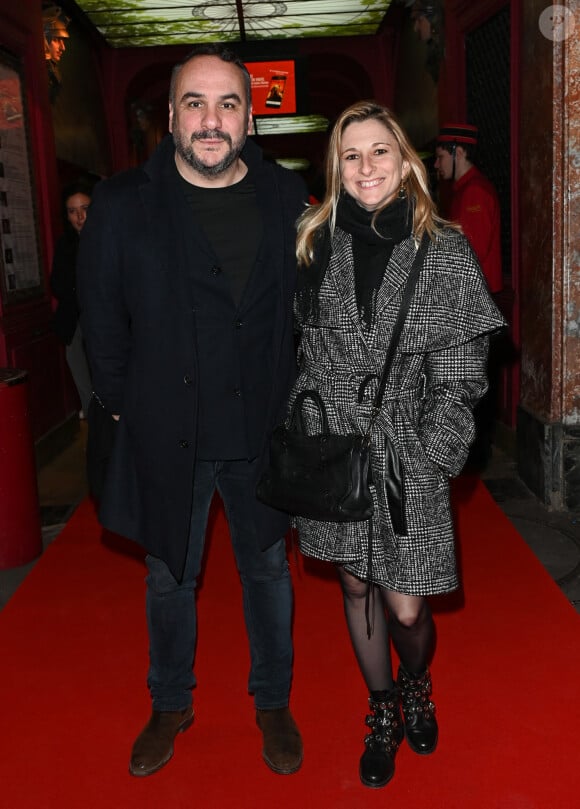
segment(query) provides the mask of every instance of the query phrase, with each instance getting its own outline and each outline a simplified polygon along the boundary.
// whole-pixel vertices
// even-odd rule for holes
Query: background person
[[[288,707],[293,657],[291,633],[292,590],[285,550],[288,517],[259,503],[254,495],[267,447],[267,436],[282,416],[295,372],[292,307],[296,276],[295,221],[305,205],[306,189],[299,177],[264,159],[260,149],[247,138],[251,123],[250,75],[235,54],[215,44],[196,47],[172,73],[169,108],[170,132],[143,167],[120,174],[97,188],[79,259],[83,324],[93,369],[95,392],[105,409],[119,419],[99,512],[103,526],[138,541],[147,551],[146,607],[150,650],[149,684],[153,713],[131,750],[130,774],[150,776],[172,757],[175,736],[193,723],[192,693],[196,627],[195,589],[202,562],[208,511],[216,488],[223,500],[241,581],[251,663],[248,688],[254,695],[257,723],[263,733],[263,757],[271,770],[287,775],[302,765],[302,741]],[[228,672],[218,672],[224,678],[224,699],[214,707],[217,734],[228,722]],[[224,739],[225,773],[235,739]]]
[[[496,189],[475,165],[478,140],[478,128],[469,124],[448,124],[441,128],[437,139],[435,167],[441,178],[453,182],[449,213],[449,219],[459,223],[479,261],[491,293],[496,294],[503,289],[500,232],[500,204]],[[469,455],[469,466],[475,469],[484,469],[491,455],[494,436],[501,366],[507,362],[513,350],[509,342],[504,338],[499,341],[492,341],[488,363],[489,390],[478,403],[475,412],[476,436]]]
[[[300,264],[295,314],[301,331],[298,374],[289,405],[300,391],[315,389],[326,403],[331,433],[365,432],[370,417],[374,386],[368,383],[362,404],[357,395],[361,382],[374,378],[376,388],[418,242],[427,232],[429,246],[392,365],[383,403],[372,433],[371,457],[374,506],[371,534],[367,522],[339,523],[297,519],[301,551],[307,555],[335,563],[341,581],[348,632],[369,694],[368,734],[359,767],[361,781],[368,787],[383,787],[394,775],[394,756],[405,734],[413,751],[429,755],[437,746],[438,730],[428,665],[434,648],[434,626],[427,596],[453,591],[458,585],[448,479],[461,471],[474,433],[472,408],[485,391],[488,335],[504,323],[488,293],[483,276],[465,237],[438,218],[429,193],[425,167],[391,112],[373,102],[359,102],[341,113],[331,134],[326,165],[326,193],[320,206],[308,208],[299,221],[297,251]],[[397,513],[389,500],[387,477],[391,453],[386,450],[385,437],[402,465],[404,494]],[[312,433],[318,425],[315,410],[305,408],[305,428]],[[396,682],[391,668],[390,639],[401,661]],[[369,629],[365,605],[368,601],[373,618]]]
[[[441,128],[437,138],[435,167],[441,179],[453,181],[452,194],[449,212],[449,219],[458,222],[476,254],[491,292],[496,294],[503,288],[501,258],[500,227],[500,207],[498,195],[493,185],[474,164],[478,139],[478,127],[463,124],[448,124]]]
[[[50,279],[50,287],[57,304],[52,323],[53,330],[66,347],[66,359],[79,396],[81,407],[80,417],[84,418],[88,412],[92,391],[92,382],[79,320],[79,307],[77,297],[76,265],[80,234],[85,224],[91,200],[92,185],[84,181],[78,181],[66,187],[63,192],[64,231],[56,244]]]

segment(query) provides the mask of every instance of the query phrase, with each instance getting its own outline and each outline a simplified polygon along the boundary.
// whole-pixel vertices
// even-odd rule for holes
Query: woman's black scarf
[[[359,206],[353,198],[346,194],[341,194],[337,209],[337,226],[352,235],[355,270],[355,283],[357,302],[363,323],[366,328],[370,327],[374,311],[374,301],[394,246],[412,233],[413,210],[407,198],[397,199],[378,214],[372,227],[373,213]],[[331,255],[331,240],[328,225],[317,231],[312,265],[299,269],[297,288],[297,304],[300,321],[319,317],[319,292]]]

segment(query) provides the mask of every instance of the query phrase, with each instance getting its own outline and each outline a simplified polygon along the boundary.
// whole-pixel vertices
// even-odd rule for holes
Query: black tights
[[[393,677],[390,650],[390,637],[404,668],[411,674],[421,674],[426,668],[434,647],[434,625],[429,605],[425,597],[407,595],[376,586],[370,587],[370,612],[373,624],[372,635],[368,637],[365,610],[365,599],[367,591],[367,583],[348,573],[344,568],[337,566],[343,594],[345,615],[352,644],[359,666],[369,692],[387,690],[393,688]]]

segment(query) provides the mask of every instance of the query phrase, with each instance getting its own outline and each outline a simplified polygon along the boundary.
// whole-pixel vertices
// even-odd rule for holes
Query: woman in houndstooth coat
[[[331,433],[364,432],[410,269],[422,236],[427,233],[428,247],[394,358],[380,412],[373,428],[371,457],[374,507],[371,532],[368,522],[332,523],[297,518],[300,547],[304,554],[336,564],[342,588],[348,629],[369,694],[368,732],[359,770],[362,782],[369,787],[383,787],[394,774],[394,755],[405,734],[412,750],[423,755],[434,751],[438,737],[428,664],[434,650],[434,625],[426,596],[453,591],[458,585],[448,479],[461,471],[474,435],[473,408],[487,389],[486,368],[489,335],[505,324],[490,296],[476,258],[461,231],[438,218],[430,196],[425,168],[391,112],[373,102],[360,102],[341,114],[332,132],[326,164],[327,191],[321,205],[309,208],[299,221],[297,253],[300,265],[295,311],[300,336],[299,372],[289,405],[301,390],[317,390],[326,405]],[[404,495],[395,501],[385,483],[387,470],[400,469]],[[307,399],[302,408],[310,432],[320,427],[314,404]],[[395,683],[390,657],[390,639],[401,661]]]

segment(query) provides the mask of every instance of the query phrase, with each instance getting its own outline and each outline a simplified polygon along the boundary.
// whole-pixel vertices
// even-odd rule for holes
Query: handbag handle
[[[401,304],[385,360],[377,391],[372,403],[372,412],[368,431],[369,433],[380,409],[392,363],[406,317],[409,309],[410,303],[428,247],[429,239],[428,232],[424,232],[407,279]],[[359,387],[358,397],[360,405],[364,392],[364,387],[374,375],[367,375]]]
[[[429,239],[428,234],[424,233],[408,276],[401,304],[392,334],[378,388],[372,403],[372,412],[366,435],[370,434],[372,426],[380,409],[390,369],[418,278],[420,269],[427,251]],[[306,389],[298,393],[291,409],[289,425],[292,429],[296,429],[300,432],[305,433],[302,415],[302,406],[305,400],[310,399],[318,409],[322,426],[322,433],[329,433],[328,417],[324,402],[319,393],[311,389]],[[361,404],[365,386],[377,374],[368,374],[359,385],[358,399]]]
[[[321,419],[322,433],[329,433],[329,426],[327,413],[323,399],[317,391],[309,389],[301,391],[296,397],[290,415],[290,427],[297,430],[302,433],[306,433],[303,422],[302,411],[302,406],[305,400],[309,399],[314,403],[318,410]]]

